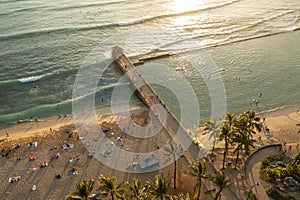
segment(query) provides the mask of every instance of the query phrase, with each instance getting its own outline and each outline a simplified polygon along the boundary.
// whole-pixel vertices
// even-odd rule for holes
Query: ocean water
[[[73,0],[55,1],[36,0],[26,1],[0,0],[0,122],[9,122],[36,117],[41,118],[72,112],[72,91],[77,72],[89,53],[96,47],[108,52],[112,46],[117,45],[124,47],[126,53],[135,59],[148,55],[167,52],[173,55],[159,60],[145,62],[145,67],[164,65],[174,70],[165,78],[180,85],[178,76],[183,76],[189,81],[196,95],[200,108],[201,121],[211,118],[211,92],[206,80],[210,75],[196,73],[195,68],[208,68],[211,74],[220,74],[220,80],[224,85],[226,97],[226,110],[236,113],[252,108],[261,111],[292,105],[300,105],[299,79],[300,69],[300,1],[290,0],[269,0],[263,1],[241,0],[167,0],[139,1],[129,0],[77,1]],[[96,102],[97,106],[110,104],[112,92],[116,86],[128,91],[128,83],[118,83],[121,73],[111,66],[97,85]],[[168,88],[154,84],[152,85],[176,114],[181,115],[178,101]],[[150,72],[144,71],[144,77],[152,78],[163,73],[163,69]],[[203,57],[209,59],[213,69],[203,61]],[[259,101],[257,106],[249,104],[253,98]],[[183,87],[181,94],[189,98]],[[132,102],[139,101],[134,96]]]

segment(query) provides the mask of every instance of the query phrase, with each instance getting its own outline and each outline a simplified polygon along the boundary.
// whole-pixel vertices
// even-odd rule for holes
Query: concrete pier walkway
[[[163,101],[159,96],[152,88],[149,83],[145,80],[132,63],[124,54],[120,47],[114,47],[112,53],[115,62],[121,71],[126,74],[132,85],[136,89],[136,93],[149,109],[158,119],[162,124],[162,125],[169,135],[176,143],[181,145],[185,150],[184,154],[190,163],[196,161],[197,158],[199,158],[199,149],[197,145],[192,141],[192,137],[182,126],[178,121],[172,112]]]

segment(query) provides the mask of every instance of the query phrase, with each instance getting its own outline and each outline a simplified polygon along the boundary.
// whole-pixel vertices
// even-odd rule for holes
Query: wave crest
[[[19,79],[17,80],[22,83],[33,82],[41,79],[43,77],[41,76],[30,76],[32,77],[28,77]]]

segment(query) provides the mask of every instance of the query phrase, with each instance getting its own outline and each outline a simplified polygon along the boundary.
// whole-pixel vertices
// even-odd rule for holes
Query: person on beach
[[[60,173],[59,173],[55,175],[56,179],[61,179],[62,177]]]
[[[287,151],[286,150],[286,147],[284,145],[283,151],[284,155]]]
[[[37,157],[35,156],[30,156],[30,161],[33,161],[37,159]]]
[[[7,131],[6,132],[6,136],[9,137],[9,135]]]

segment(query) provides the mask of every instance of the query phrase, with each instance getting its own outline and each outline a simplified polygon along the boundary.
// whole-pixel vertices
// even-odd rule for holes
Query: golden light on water
[[[199,8],[199,6],[203,5],[203,0],[175,0],[171,3],[170,7],[173,11],[177,12],[181,12],[195,10],[198,8]]]
[[[168,9],[174,13],[183,13],[185,12],[198,10],[204,7],[205,5],[204,6],[206,0],[174,0],[169,4]],[[193,16],[182,15],[171,19],[170,22],[171,20],[170,24],[177,27],[177,26],[184,27],[182,26],[188,27],[189,24],[193,24],[193,22],[196,18],[196,22],[197,21],[204,16],[201,15]]]

